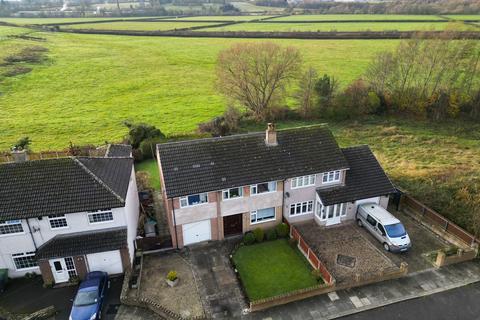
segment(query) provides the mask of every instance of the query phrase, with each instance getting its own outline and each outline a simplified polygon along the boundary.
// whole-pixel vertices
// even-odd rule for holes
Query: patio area
[[[295,225],[296,228],[306,242],[324,264],[328,270],[336,280],[337,285],[355,281],[357,275],[376,274],[382,269],[387,272],[399,270],[399,267],[380,250],[369,241],[365,236],[365,231],[352,223],[344,224],[335,227],[323,228],[319,227],[316,223],[311,221],[304,223]]]

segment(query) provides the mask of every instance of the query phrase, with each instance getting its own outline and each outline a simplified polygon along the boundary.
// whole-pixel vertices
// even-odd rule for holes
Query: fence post
[[[426,212],[426,208],[423,204],[422,206],[422,217],[424,217]]]
[[[448,225],[449,225],[449,221],[447,219],[445,222],[444,230],[447,231]]]

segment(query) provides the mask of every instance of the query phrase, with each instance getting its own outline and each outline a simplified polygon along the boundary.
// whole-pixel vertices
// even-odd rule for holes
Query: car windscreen
[[[406,233],[406,231],[404,227],[401,223],[395,223],[397,224],[385,225],[384,227],[386,231],[386,232],[390,238],[395,238],[404,236]]]
[[[97,302],[96,300],[98,296],[98,292],[95,288],[94,290],[84,291],[79,291],[75,299],[74,304],[76,306],[83,306],[95,304]]]

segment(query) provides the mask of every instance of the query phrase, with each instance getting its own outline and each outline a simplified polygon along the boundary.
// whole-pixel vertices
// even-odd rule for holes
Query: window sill
[[[198,207],[204,205],[209,204],[209,202],[207,202],[203,203],[197,204],[185,206],[180,206],[180,209],[185,209],[194,207]]]
[[[115,220],[111,220],[107,221],[95,222],[90,222],[89,220],[89,225],[95,225],[104,224],[113,223],[114,221]]]
[[[313,211],[309,212],[304,212],[306,213],[292,214],[294,215],[291,214],[288,216],[290,217],[294,217],[308,215],[313,213]]]
[[[19,269],[15,268],[15,271],[21,272],[22,271],[26,271],[35,270],[39,268],[39,266],[37,266],[35,267],[23,268]]]
[[[251,194],[252,197],[266,195],[271,194],[277,192],[277,190],[273,191],[271,191],[260,193],[255,194]]]
[[[255,225],[264,223],[269,222],[275,221],[276,219],[276,217],[266,220],[262,220],[257,222],[250,222],[250,225]]]
[[[240,197],[230,198],[226,198],[228,199],[222,198],[223,203],[224,202],[226,202],[234,200],[242,199],[245,197],[243,196],[238,196]]]
[[[52,231],[63,230],[71,228],[68,226],[64,227],[62,227],[54,228],[50,227],[51,232]]]

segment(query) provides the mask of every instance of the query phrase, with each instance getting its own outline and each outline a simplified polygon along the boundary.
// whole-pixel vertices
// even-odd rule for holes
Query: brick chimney
[[[274,146],[278,145],[277,137],[277,133],[275,129],[275,124],[273,123],[268,123],[267,129],[266,132],[266,136],[265,141],[267,146]]]
[[[13,158],[14,162],[24,162],[28,160],[28,155],[26,150],[14,150],[10,152]]]

